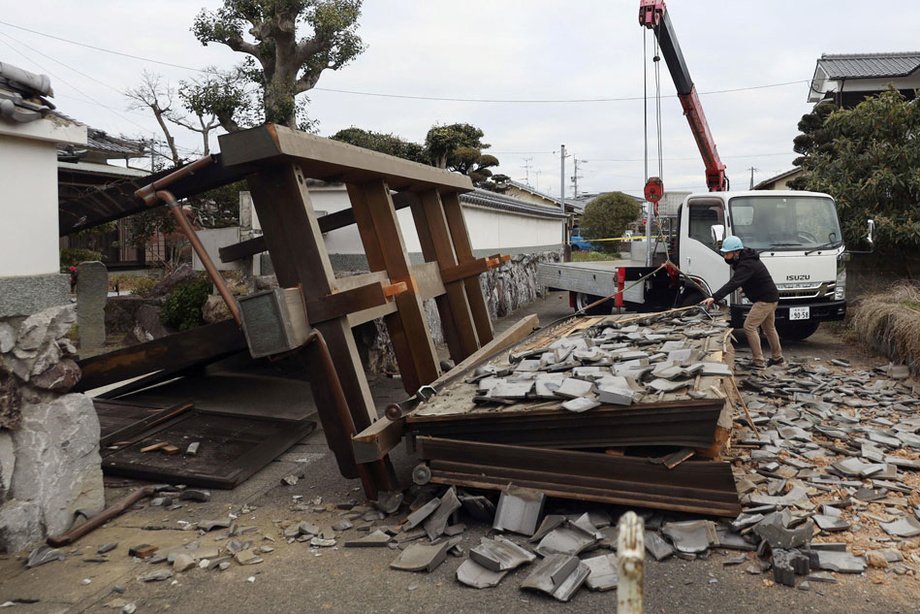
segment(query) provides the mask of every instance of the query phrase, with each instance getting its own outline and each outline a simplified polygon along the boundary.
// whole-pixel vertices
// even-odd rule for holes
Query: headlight
[[[837,261],[837,273],[834,294],[834,300],[845,300],[846,292],[846,258],[839,257]],[[841,256],[846,255],[850,255],[845,252]]]

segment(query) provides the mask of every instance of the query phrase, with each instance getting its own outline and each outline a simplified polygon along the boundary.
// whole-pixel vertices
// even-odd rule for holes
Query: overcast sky
[[[638,0],[365,0],[359,31],[369,49],[340,72],[326,71],[310,95],[310,116],[318,121],[323,137],[350,126],[394,134],[420,143],[432,124],[467,122],[480,127],[502,165],[498,171],[558,196],[560,185],[560,143],[579,161],[579,192],[621,190],[640,195],[644,183],[643,88],[643,38],[650,47],[652,36],[637,24]],[[817,58],[823,53],[916,51],[920,3],[900,3],[895,12],[879,12],[879,3],[862,0],[669,0],[669,13],[734,189],[748,188],[752,166],[756,182],[790,169],[797,121],[810,107],[805,101]],[[174,84],[197,74],[192,69],[212,65],[230,67],[243,57],[220,45],[200,46],[189,30],[198,9],[220,6],[219,0],[32,0],[5,4],[0,23],[0,60],[51,76],[57,107],[64,113],[111,134],[148,138],[161,136],[151,115],[131,110],[121,92],[138,84],[143,69],[158,73]],[[676,97],[670,75],[661,62],[663,172],[666,190],[705,190],[703,166]],[[60,41],[42,34],[184,67],[176,68]],[[196,134],[175,130],[187,156],[199,145]],[[649,131],[652,174],[657,174],[657,136]],[[573,158],[566,159],[567,195],[571,197]],[[650,118],[654,115],[653,74],[649,68]],[[421,100],[398,96],[450,99]],[[601,98],[605,102],[576,102]]]

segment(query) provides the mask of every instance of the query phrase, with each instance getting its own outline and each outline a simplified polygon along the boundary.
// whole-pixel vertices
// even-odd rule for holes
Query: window
[[[690,201],[689,206],[689,237],[702,243],[714,251],[718,252],[718,246],[712,238],[712,225],[724,225],[724,211],[720,202],[707,201],[701,202]]]

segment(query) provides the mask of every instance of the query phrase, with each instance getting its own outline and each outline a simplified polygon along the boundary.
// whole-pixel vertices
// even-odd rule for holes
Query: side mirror
[[[724,239],[725,235],[725,226],[720,224],[715,224],[710,227],[712,240],[714,245],[719,246]]]
[[[875,229],[875,223],[874,219],[868,219],[867,223],[868,229],[868,233],[866,239],[870,245],[870,249],[874,247]]]

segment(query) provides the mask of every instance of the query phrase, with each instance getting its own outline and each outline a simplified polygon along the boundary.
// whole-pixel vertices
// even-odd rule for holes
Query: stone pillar
[[[80,371],[73,359],[76,351],[67,336],[77,319],[73,304],[49,308],[27,317],[19,316],[0,318],[0,551],[15,552],[43,541],[46,535],[65,531],[70,527],[77,509],[90,515],[104,508],[103,484],[99,448],[100,427],[91,399],[81,394],[66,394],[79,381]]]
[[[77,268],[77,282],[76,286],[79,339],[80,350],[92,350],[104,347],[106,338],[105,325],[105,307],[108,291],[107,267],[101,262],[93,261],[79,264]]]

